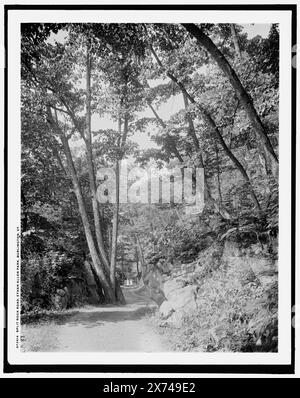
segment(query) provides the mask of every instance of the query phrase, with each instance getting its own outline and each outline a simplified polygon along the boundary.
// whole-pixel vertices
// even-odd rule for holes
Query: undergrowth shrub
[[[277,351],[277,283],[272,285],[267,291],[257,282],[250,282],[242,286],[238,276],[227,272],[226,266],[222,266],[212,273],[207,273],[199,287],[197,303],[198,309],[184,317],[183,326],[174,338],[173,348],[182,351],[202,351],[206,352],[221,351],[247,352],[258,351]]]
[[[64,253],[49,251],[40,255],[38,254],[33,254],[22,260],[21,271],[21,283],[22,307],[21,309],[22,313],[42,309],[51,309],[53,296],[58,288],[63,288],[65,278],[74,270],[74,264],[76,264],[76,259]]]

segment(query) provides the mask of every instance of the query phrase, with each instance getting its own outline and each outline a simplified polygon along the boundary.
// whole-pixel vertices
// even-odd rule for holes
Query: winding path
[[[147,297],[144,288],[129,290],[124,290],[127,305],[123,306],[116,306],[110,305],[100,306],[90,306],[73,310],[67,311],[61,314],[53,316],[50,319],[28,324],[22,325],[22,351],[33,351],[50,352],[48,351],[71,352],[134,352],[157,352],[168,351],[160,336],[151,325],[148,315],[155,306],[153,302]]]

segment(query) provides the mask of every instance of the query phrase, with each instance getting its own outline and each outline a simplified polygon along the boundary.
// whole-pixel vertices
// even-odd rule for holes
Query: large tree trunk
[[[184,102],[185,109],[186,113],[186,119],[188,123],[189,127],[189,134],[191,137],[193,141],[194,146],[197,153],[198,153],[202,156],[200,149],[200,147],[198,137],[197,137],[193,119],[191,115],[188,111],[188,107],[189,105],[187,96],[184,91],[182,91]]]
[[[105,266],[108,271],[109,269],[109,261],[106,252],[103,239],[101,226],[100,219],[99,208],[97,198],[95,175],[94,167],[93,162],[92,147],[91,124],[91,65],[89,44],[87,44],[86,65],[86,132],[84,141],[85,141],[87,161],[92,204],[94,221],[95,231],[97,243],[98,248],[101,259]]]
[[[228,78],[232,86],[233,87],[240,102],[243,106],[248,117],[251,123],[271,157],[272,161],[278,164],[278,159],[261,120],[253,104],[252,99],[243,86],[236,73],[222,53],[205,33],[194,24],[182,24],[191,35],[197,39],[199,45],[207,50],[223,72]]]
[[[144,257],[143,251],[140,240],[138,235],[137,234],[135,235],[138,249],[138,251],[141,263],[141,271],[142,277],[143,279],[146,273],[146,265]]]
[[[256,195],[250,179],[245,169],[240,162],[229,148],[226,143],[223,137],[211,116],[205,111],[203,109],[202,113],[209,126],[210,126],[216,138],[217,138],[223,149],[227,155],[235,165],[236,166],[247,185],[252,199],[254,203],[258,210],[260,210],[260,205]]]
[[[87,242],[93,265],[96,274],[99,279],[105,293],[105,297],[109,302],[114,303],[116,302],[116,297],[113,290],[109,280],[107,277],[105,272],[102,268],[101,262],[95,245],[94,240],[90,226],[84,201],[81,189],[75,168],[67,138],[62,133],[61,138],[63,146],[67,161],[68,170],[73,184],[74,192],[76,196],[83,225]]]
[[[186,116],[189,126],[189,133],[192,138],[194,144],[195,150],[199,155],[198,160],[199,158],[199,166],[203,169],[204,175],[204,190],[205,200],[212,204],[216,212],[220,214],[224,219],[230,219],[230,214],[223,207],[221,202],[217,203],[215,199],[212,197],[210,187],[209,187],[205,170],[205,164],[204,166],[203,155],[199,143],[198,137],[197,137],[193,119],[190,113],[188,111]],[[184,100],[185,109],[187,112],[188,106],[188,99],[185,91],[182,91]]]

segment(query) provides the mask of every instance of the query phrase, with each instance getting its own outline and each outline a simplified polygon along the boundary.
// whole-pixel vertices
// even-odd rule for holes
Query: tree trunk
[[[66,158],[68,173],[70,177],[72,182],[75,195],[77,200],[78,206],[84,229],[85,235],[92,260],[92,264],[95,272],[101,284],[107,301],[111,303],[116,303],[116,298],[110,283],[110,281],[105,271],[102,267],[101,261],[98,254],[90,226],[82,192],[73,160],[67,137],[65,136],[63,131],[59,127],[57,117],[56,122],[54,121],[50,107],[48,109],[48,119],[51,126],[60,136]]]
[[[121,255],[121,270],[123,274],[124,271],[124,246],[122,246]]]
[[[116,202],[114,210],[113,220],[112,237],[111,253],[110,272],[110,278],[113,289],[115,290],[115,273],[116,269],[117,247],[118,232],[119,212],[119,161],[117,161],[116,164]]]
[[[253,104],[252,99],[243,86],[234,70],[221,52],[209,37],[205,34],[194,24],[182,24],[191,35],[197,39],[199,45],[205,48],[218,65],[223,72],[228,78],[232,86],[233,87],[240,102],[243,106],[253,127],[257,133],[272,159],[274,163],[278,163],[278,159],[263,125],[263,124]]]
[[[217,164],[217,184],[218,188],[219,202],[219,206],[222,206],[222,194],[221,189],[220,176],[220,172],[219,155],[219,150],[217,144],[215,144],[215,148]]]
[[[197,136],[196,133],[194,124],[193,119],[191,115],[188,111],[188,99],[184,91],[182,91],[184,102],[186,114],[186,119],[188,123],[189,127],[189,134],[191,137],[193,141],[196,152],[201,154],[201,158],[202,156],[200,149],[199,141]]]
[[[258,210],[260,210],[260,205],[255,193],[255,192],[250,179],[246,171],[242,165],[232,152],[228,147],[223,138],[223,137],[220,132],[211,116],[205,111],[203,114],[205,118],[222,147],[225,152],[235,165],[240,172],[247,185],[250,192],[250,194],[254,203]]]

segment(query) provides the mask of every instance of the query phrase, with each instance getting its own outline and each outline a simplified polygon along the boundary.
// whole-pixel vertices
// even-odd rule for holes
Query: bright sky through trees
[[[174,114],[184,107],[183,99],[181,95],[176,95],[171,97],[168,101],[161,105],[158,110],[159,114],[163,115],[166,120],[170,118],[170,116]],[[156,143],[151,139],[151,135],[156,131],[152,132],[149,127],[145,132],[138,131],[131,136],[131,140],[137,143],[140,149],[157,148]],[[91,120],[92,130],[107,129],[113,129],[117,130],[117,122],[114,122],[110,117],[106,116],[101,117],[94,113]],[[267,37],[270,28],[270,24],[244,24],[243,27],[249,38],[250,39],[257,35],[263,36],[263,38]],[[53,43],[56,41],[64,43],[66,35],[63,31],[56,34],[52,34],[48,40],[49,43]],[[147,109],[139,114],[140,117],[153,117],[151,110]],[[162,83],[162,79],[152,84],[154,86]],[[156,129],[154,125],[151,128]]]

